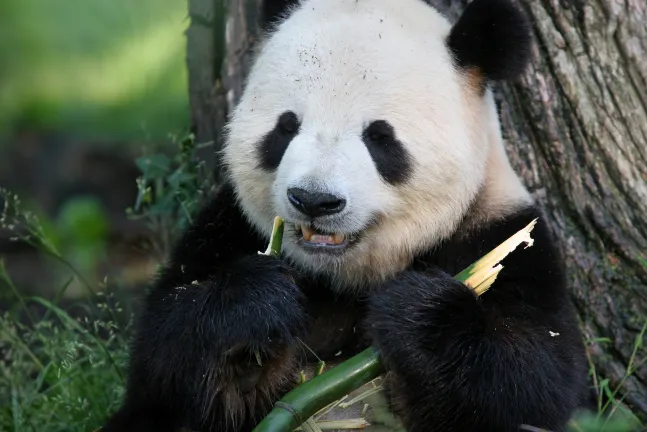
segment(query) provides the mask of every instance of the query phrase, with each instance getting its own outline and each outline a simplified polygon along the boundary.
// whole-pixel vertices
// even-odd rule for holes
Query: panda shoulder
[[[528,281],[529,284],[548,285],[561,292],[564,287],[564,258],[557,239],[551,230],[547,219],[542,210],[535,203],[525,203],[491,219],[478,219],[461,224],[452,236],[440,244],[432,247],[422,254],[417,262],[422,265],[438,265],[455,275],[475,262],[515,234],[534,222],[530,236],[532,240],[531,244],[522,243],[501,262],[503,269],[497,279],[506,280]]]
[[[206,268],[211,268],[218,262],[227,261],[236,257],[255,253],[264,249],[267,242],[254,226],[250,223],[239,203],[234,188],[228,183],[223,183],[206,201],[194,217],[179,239],[170,257],[169,268],[174,269],[181,269],[181,275],[177,275],[178,279],[195,278]]]

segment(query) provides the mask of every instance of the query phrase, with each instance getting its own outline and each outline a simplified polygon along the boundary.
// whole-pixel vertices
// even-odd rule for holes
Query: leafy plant
[[[198,159],[197,151],[203,148],[211,146],[212,142],[196,145],[194,135],[190,134],[179,140],[174,139],[179,149],[178,153],[172,157],[159,153],[148,155],[138,158],[136,162],[142,174],[137,180],[138,194],[134,207],[127,209],[128,214],[134,218],[147,220],[152,231],[156,233],[157,240],[155,244],[155,248],[160,257],[165,256],[169,251],[174,240],[192,221],[195,214],[205,201],[209,191],[213,186],[213,178],[204,161]]]
[[[0,350],[3,354],[0,364],[0,430],[13,431],[72,431],[85,432],[99,427],[105,420],[106,413],[112,412],[121,401],[124,383],[123,371],[127,358],[125,330],[107,317],[94,319],[74,319],[69,313],[52,303],[40,298],[25,298],[25,304],[34,303],[44,307],[48,318],[22,323],[17,314],[6,312],[0,319]],[[0,276],[7,282],[8,276],[3,266]],[[118,305],[115,310],[107,311],[105,315],[119,313]],[[108,308],[108,303],[103,303],[104,310]]]
[[[51,300],[26,296],[13,282],[5,266],[0,260],[0,286],[4,286],[15,300],[14,306],[0,317],[0,431],[90,431],[100,427],[121,402],[124,388],[124,370],[128,357],[128,335],[131,322],[105,281],[96,283],[86,276],[87,265],[93,255],[99,254],[106,237],[107,222],[101,206],[92,198],[82,197],[69,201],[53,221],[24,208],[20,197],[0,188],[0,228],[10,232],[12,241],[29,244],[62,265],[67,272],[67,281],[59,287]],[[154,237],[159,239],[158,252],[163,255],[173,240],[190,222],[206,198],[212,182],[205,163],[197,159],[197,151],[211,143],[197,146],[191,135],[175,141],[179,152],[174,155],[153,154],[137,159],[142,174],[138,181],[139,193],[135,205],[128,211],[131,217],[144,219],[149,222]],[[65,309],[60,302],[68,289],[74,282],[86,288],[87,298]],[[78,317],[69,311],[79,308]]]

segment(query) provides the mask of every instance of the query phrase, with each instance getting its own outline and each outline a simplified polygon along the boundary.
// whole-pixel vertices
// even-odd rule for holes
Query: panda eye
[[[286,111],[279,116],[274,127],[262,138],[258,146],[258,156],[261,168],[269,172],[273,172],[278,168],[283,156],[291,142],[299,132],[300,124],[297,115],[291,111]]]
[[[394,135],[392,127],[385,121],[381,120],[372,122],[365,130],[364,133],[364,137],[374,143],[382,143],[394,139]]]
[[[289,111],[284,113],[279,117],[277,125],[279,129],[283,132],[287,134],[294,134],[298,132],[300,126],[298,118],[294,112]]]
[[[392,185],[402,184],[410,178],[413,168],[413,160],[403,143],[399,141],[396,135],[395,130],[387,121],[382,120],[378,120],[370,123],[364,130],[362,134],[362,139],[373,161],[378,172],[385,181]]]
[[[376,131],[369,134],[369,139],[370,139],[375,142],[379,142],[388,139],[388,135],[380,132],[378,131]]]

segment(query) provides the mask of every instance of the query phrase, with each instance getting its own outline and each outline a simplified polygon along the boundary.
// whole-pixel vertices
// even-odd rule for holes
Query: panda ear
[[[514,79],[523,73],[530,59],[531,35],[529,22],[525,14],[510,0],[473,0],[468,6],[451,30],[447,40],[447,44],[459,67],[476,75],[483,86],[486,81],[509,80]]]
[[[266,30],[277,24],[277,23],[286,18],[295,7],[299,5],[300,0],[266,0],[262,2],[261,23],[262,28]]]

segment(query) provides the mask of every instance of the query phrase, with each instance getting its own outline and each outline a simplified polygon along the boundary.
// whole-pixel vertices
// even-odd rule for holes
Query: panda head
[[[509,0],[474,0],[453,27],[441,14],[421,0],[307,0],[294,3],[260,46],[241,99],[229,122],[223,156],[226,169],[247,218],[269,238],[274,216],[279,215],[287,221],[283,252],[300,268],[327,276],[345,286],[366,286],[406,267],[415,255],[453,234],[476,200],[483,202],[480,212],[492,214],[528,201],[528,195],[512,171],[504,154],[496,109],[488,86],[491,81],[514,78],[522,72],[529,56],[530,38],[527,20]]]

